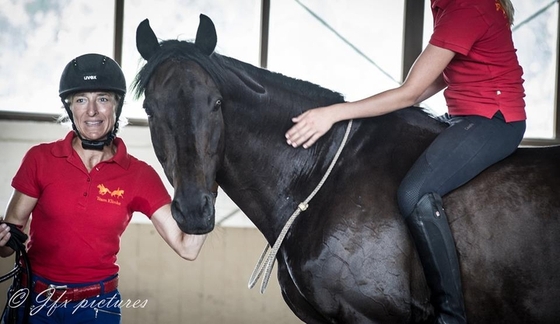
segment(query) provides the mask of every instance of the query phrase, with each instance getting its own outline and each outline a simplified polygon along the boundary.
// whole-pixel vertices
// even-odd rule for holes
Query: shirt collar
[[[442,9],[446,9],[444,8],[448,6],[447,5],[453,0],[431,0],[431,8],[433,9],[437,8],[435,7]]]
[[[62,158],[67,158],[71,157],[73,152],[72,141],[76,135],[74,131],[70,131],[64,139],[55,142],[53,147],[51,151],[54,156]],[[123,168],[127,170],[130,165],[130,155],[128,155],[126,147],[122,139],[115,137],[112,144],[116,146],[116,153],[112,158],[104,162],[115,162]]]

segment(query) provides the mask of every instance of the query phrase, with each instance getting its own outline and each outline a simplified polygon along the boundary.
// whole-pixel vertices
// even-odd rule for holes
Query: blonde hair
[[[505,14],[508,18],[510,25],[513,25],[514,17],[514,8],[510,0],[499,0],[499,2]]]

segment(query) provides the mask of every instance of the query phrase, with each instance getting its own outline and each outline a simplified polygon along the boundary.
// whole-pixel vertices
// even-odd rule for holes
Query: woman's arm
[[[37,203],[37,199],[26,195],[16,190],[14,190],[8,204],[4,221],[21,227],[22,231],[26,226],[32,211]],[[11,236],[9,228],[6,224],[0,224],[0,257],[6,257],[11,255],[14,251],[10,247],[5,246]]]
[[[420,55],[411,69],[404,83],[399,87],[385,91],[358,101],[338,104],[309,110],[292,119],[295,124],[286,134],[287,142],[294,147],[301,145],[306,149],[311,146],[337,122],[350,119],[372,117],[386,114],[418,103],[439,91],[445,87],[442,76],[443,71],[455,55],[452,51],[434,46],[429,44]]]
[[[413,104],[415,105],[420,104],[420,103],[436,94],[437,93],[446,88],[447,86],[446,82],[444,81],[443,74],[441,74],[426,90],[418,99],[416,103]]]
[[[182,232],[173,218],[171,212],[171,205],[167,204],[158,209],[151,217],[152,222],[158,232],[170,247],[183,258],[191,261],[196,259],[202,247],[207,235],[193,235]]]

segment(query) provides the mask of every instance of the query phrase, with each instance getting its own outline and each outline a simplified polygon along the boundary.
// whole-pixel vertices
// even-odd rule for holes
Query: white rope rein
[[[269,251],[271,245],[267,244],[259,259],[255,268],[252,273],[247,288],[252,289],[260,277],[264,274],[261,285],[260,292],[264,293],[268,284],[272,269],[275,262],[277,253],[288,231],[298,215],[309,207],[309,203],[326,181],[338,159],[347,141],[352,125],[352,120],[349,120],[344,137],[329,167],[320,182],[310,195],[302,202],[298,206],[298,207],[290,217],[284,226],[271,250]]]

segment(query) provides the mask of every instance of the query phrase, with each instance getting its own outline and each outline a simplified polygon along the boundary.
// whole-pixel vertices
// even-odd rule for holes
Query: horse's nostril
[[[203,203],[203,215],[209,218],[211,218],[214,214],[214,199],[212,195],[206,194],[203,197],[204,202]]]
[[[204,197],[205,201],[205,205],[208,205],[213,206],[214,202],[214,199],[212,195],[206,194]]]

